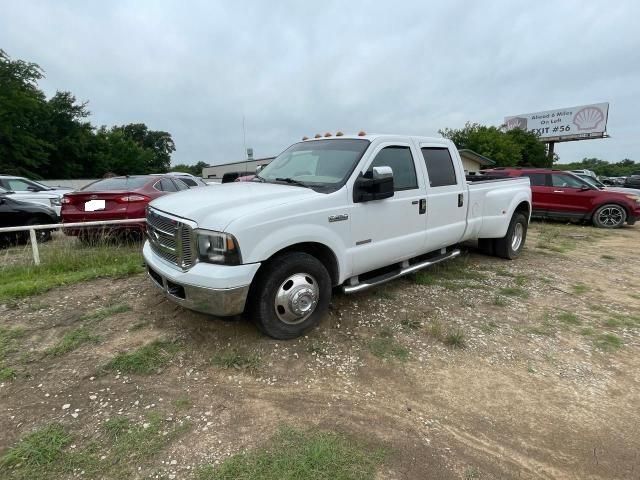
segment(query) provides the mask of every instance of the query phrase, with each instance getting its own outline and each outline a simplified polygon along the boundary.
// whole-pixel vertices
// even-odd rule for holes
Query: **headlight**
[[[640,203],[640,196],[636,195],[626,195],[626,197],[636,202],[636,203]]]
[[[51,206],[61,206],[61,199],[58,197],[54,198],[51,198],[50,200]]]
[[[241,259],[240,250],[236,239],[231,235],[226,233],[203,230],[195,230],[196,235],[199,260],[204,262],[217,264],[230,265],[237,265],[241,264]]]

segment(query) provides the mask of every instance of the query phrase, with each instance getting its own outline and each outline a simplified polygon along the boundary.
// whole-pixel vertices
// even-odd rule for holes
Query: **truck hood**
[[[166,195],[156,199],[150,203],[151,207],[178,217],[194,221],[202,228],[219,231],[224,231],[230,222],[250,214],[256,214],[280,205],[296,202],[302,199],[314,196],[323,195],[311,189],[292,185],[287,185],[253,182],[234,182],[221,185],[193,189],[174,194]]]

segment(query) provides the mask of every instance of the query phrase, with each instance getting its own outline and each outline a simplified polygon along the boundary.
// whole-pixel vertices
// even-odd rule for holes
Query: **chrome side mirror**
[[[387,166],[379,166],[377,167],[373,167],[373,179],[393,178],[393,171],[391,167]]]

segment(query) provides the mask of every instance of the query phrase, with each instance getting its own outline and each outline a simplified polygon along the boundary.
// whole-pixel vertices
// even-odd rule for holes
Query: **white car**
[[[201,178],[188,173],[180,172],[169,172],[165,174],[168,175],[173,176],[180,179],[187,184],[190,188],[197,187],[208,186],[208,183]]]
[[[0,187],[9,192],[13,192],[13,199],[43,204],[54,209],[59,216],[61,209],[61,199],[64,194],[73,190],[71,188],[57,187],[50,187],[40,183],[23,177],[6,175],[0,175]]]
[[[365,134],[306,140],[292,145],[261,171],[252,182],[231,182],[212,189],[194,189],[156,199],[150,204],[147,215],[148,240],[142,249],[150,279],[169,299],[188,308],[219,316],[236,315],[247,309],[260,329],[274,338],[295,338],[319,322],[327,311],[333,287],[340,286],[345,293],[358,292],[460,255],[459,243],[478,239],[482,251],[509,259],[517,257],[524,246],[531,210],[531,192],[529,178],[508,178],[467,183],[461,159],[453,142],[442,138]]]
[[[55,211],[57,216],[60,217],[61,211],[61,199],[59,195],[55,194],[48,194],[44,192],[33,193],[31,192],[18,192],[8,191],[3,188],[0,188],[0,194],[5,194],[14,199],[25,202],[41,204],[51,208]]]

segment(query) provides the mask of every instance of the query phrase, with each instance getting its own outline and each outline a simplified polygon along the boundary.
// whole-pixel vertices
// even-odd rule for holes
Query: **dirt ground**
[[[333,430],[386,447],[389,453],[376,477],[380,479],[494,479],[517,478],[640,479],[640,225],[609,232],[581,226],[532,223],[523,256],[513,262],[482,256],[472,249],[443,280],[434,275],[408,277],[353,297],[336,293],[329,316],[303,339],[279,342],[260,335],[246,319],[224,321],[182,309],[164,299],[143,274],[119,280],[103,279],[56,289],[0,308],[0,326],[25,330],[7,357],[19,376],[0,384],[0,454],[25,434],[48,422],[59,421],[88,442],[105,420],[120,415],[141,423],[149,411],[156,411],[170,422],[184,423],[189,428],[166,445],[161,453],[139,463],[139,477],[189,478],[194,468],[205,463],[219,463],[230,455],[262,444],[282,425]],[[149,375],[128,375],[100,369],[118,353],[131,351],[156,339],[177,340],[181,349],[168,365]],[[100,339],[58,357],[43,353],[81,321],[106,306],[126,305],[128,309],[91,323]],[[227,351],[253,358],[247,368],[226,368],[211,359]]]

